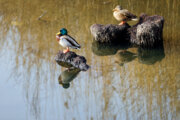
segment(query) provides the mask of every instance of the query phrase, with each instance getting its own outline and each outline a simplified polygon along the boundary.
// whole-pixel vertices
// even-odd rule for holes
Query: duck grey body
[[[64,47],[69,47],[75,49],[80,49],[81,46],[71,37],[68,35],[64,35],[60,37],[59,44],[63,46]]]

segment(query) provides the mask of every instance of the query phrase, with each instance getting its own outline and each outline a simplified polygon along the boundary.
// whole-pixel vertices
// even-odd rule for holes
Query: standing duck
[[[68,33],[66,29],[64,28],[63,28],[59,30],[61,31],[56,34],[56,39],[61,46],[66,47],[66,50],[63,50],[63,53],[65,53],[69,52],[69,48],[78,49],[80,49],[81,46],[77,43],[75,39],[68,35]]]
[[[118,4],[115,8],[114,10],[113,8],[113,16],[114,16],[116,20],[120,21],[122,22],[118,25],[122,25],[126,23],[128,21],[132,21],[130,20],[137,21],[138,20],[136,15],[133,14],[128,11],[129,10],[124,9],[119,5]]]

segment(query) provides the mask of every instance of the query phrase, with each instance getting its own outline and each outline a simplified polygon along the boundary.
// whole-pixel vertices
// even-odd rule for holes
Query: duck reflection
[[[138,48],[137,53],[129,52],[130,51],[119,50],[115,56],[115,63],[117,63],[121,66],[125,65],[124,64],[132,61],[136,58],[138,58],[139,63],[150,65],[155,64],[157,62],[162,60],[165,56],[164,50],[163,48],[153,49]]]
[[[136,54],[132,52],[121,50],[119,50],[116,54],[115,63],[117,63],[121,66],[123,66],[125,62],[126,63],[133,61],[136,57],[137,59],[137,54]]]
[[[140,63],[151,65],[156,63],[156,62],[160,61],[165,57],[164,48],[163,47],[161,48],[152,49],[142,48],[138,48],[138,59]]]
[[[59,84],[63,86],[63,88],[67,89],[68,88],[70,87],[70,82],[74,79],[76,78],[80,71],[79,69],[66,69],[68,70],[63,71],[58,78]]]
[[[127,51],[123,50],[118,50],[118,51],[115,56],[115,63],[117,63],[121,66],[125,65],[124,64],[132,61],[136,58],[138,58],[139,63],[150,65],[155,64],[157,62],[162,60],[165,56],[164,49],[163,47],[159,48],[149,49],[145,48],[141,48],[139,47],[137,51],[137,53],[130,52],[126,50]]]
[[[91,47],[93,53],[99,56],[100,56],[115,55],[118,50],[125,50],[130,46],[128,45],[122,45],[116,44],[118,45],[114,44],[106,43],[101,43],[94,41],[93,41],[92,45],[92,49]]]

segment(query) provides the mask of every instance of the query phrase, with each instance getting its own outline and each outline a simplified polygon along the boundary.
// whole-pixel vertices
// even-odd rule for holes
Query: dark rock
[[[162,35],[163,31],[164,18],[161,16],[156,15],[152,16],[148,16],[145,14],[141,14],[139,20],[139,22],[135,25],[131,27],[127,24],[123,25],[114,25],[110,24],[106,25],[95,24],[90,27],[90,29],[95,41],[97,41],[101,43],[113,43],[128,44],[135,45],[147,48],[151,48],[158,47],[163,45]]]
[[[56,56],[55,59],[58,64],[64,67],[70,68],[71,67],[77,68],[81,70],[82,71],[86,71],[90,68],[89,67],[86,63],[86,59],[82,56],[77,55],[75,52],[70,51],[66,53],[64,53],[61,51],[59,51]]]
[[[122,26],[118,25],[114,25],[110,24],[107,25],[95,24],[90,27],[91,32],[94,37],[94,40],[101,43],[122,43],[120,44],[125,43],[129,43],[129,35],[128,31],[127,31],[130,26],[128,24],[120,25]]]
[[[134,31],[134,33],[132,33],[136,35],[136,37],[132,37],[135,35],[130,34],[132,35],[130,40],[131,42],[132,43],[137,44],[139,46],[147,48],[159,47],[160,45],[160,48],[163,44],[163,41],[162,36],[163,30],[164,18],[161,16],[156,15],[152,16],[148,16],[145,14],[141,14],[139,22],[134,26],[128,30],[130,31]]]

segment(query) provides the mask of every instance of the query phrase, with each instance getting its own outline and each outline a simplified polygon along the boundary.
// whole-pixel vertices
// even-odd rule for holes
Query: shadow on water
[[[80,72],[80,70],[78,69],[68,69],[64,71],[59,75],[58,80],[60,85],[62,85],[62,87],[66,89],[70,87],[70,82],[77,77],[77,76]]]

